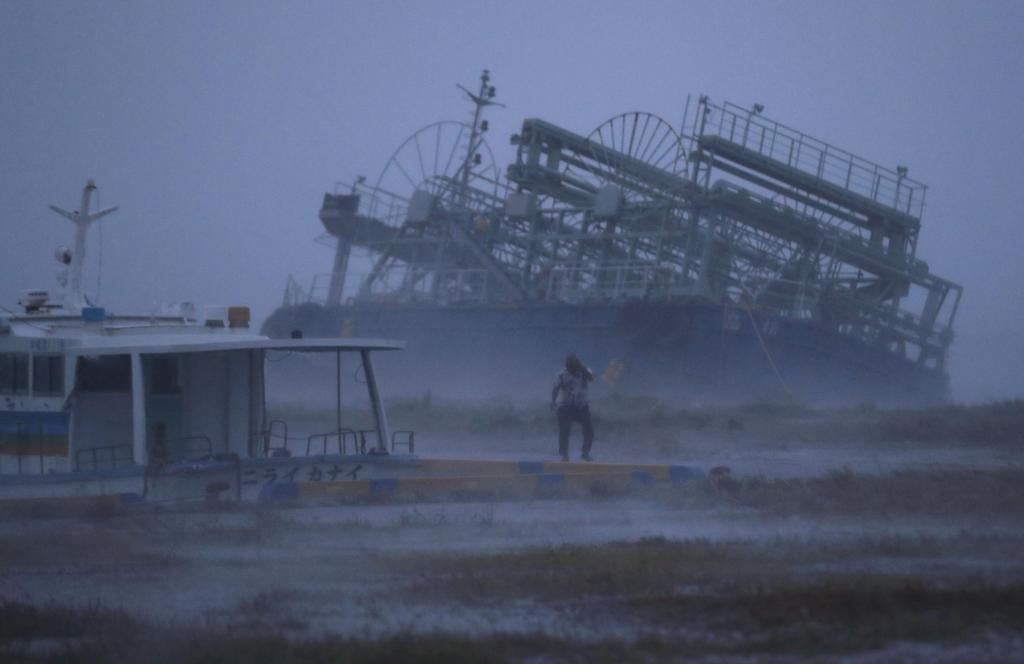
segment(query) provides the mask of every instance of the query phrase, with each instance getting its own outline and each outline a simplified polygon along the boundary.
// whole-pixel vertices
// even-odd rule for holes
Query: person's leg
[[[558,425],[559,453],[563,460],[566,460],[568,455],[568,445],[572,421],[571,410],[569,406],[560,406],[557,411]]]
[[[580,410],[580,419],[582,427],[583,439],[582,457],[588,460],[594,438],[594,434],[589,406],[583,406]]]

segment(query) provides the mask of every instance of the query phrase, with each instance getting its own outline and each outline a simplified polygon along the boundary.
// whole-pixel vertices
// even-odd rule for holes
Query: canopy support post
[[[340,350],[335,350],[336,366],[336,428],[339,438],[339,449],[341,444],[341,359],[341,354]]]
[[[131,361],[132,415],[132,440],[133,460],[135,464],[144,466],[147,462],[146,445],[146,429],[144,377],[141,353],[133,353],[129,356]]]
[[[377,453],[387,454],[388,425],[384,409],[380,399],[369,350],[363,349],[360,352],[376,424],[378,439]]]

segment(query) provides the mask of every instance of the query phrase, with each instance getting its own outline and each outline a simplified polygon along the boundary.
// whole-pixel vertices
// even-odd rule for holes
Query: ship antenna
[[[88,211],[92,194],[97,188],[94,181],[90,179],[82,191],[79,210],[71,212],[50,204],[50,209],[71,221],[75,224],[75,243],[69,266],[70,276],[69,284],[65,291],[63,303],[64,308],[74,313],[80,312],[88,303],[82,291],[82,274],[86,249],[86,237],[90,224],[106,216],[117,210],[116,206],[92,213]]]
[[[474,104],[474,113],[469,142],[464,162],[462,166],[461,181],[461,196],[464,202],[468,197],[470,172],[475,162],[477,151],[483,139],[482,135],[487,129],[486,121],[481,121],[483,109],[489,106],[499,106],[505,108],[504,104],[494,101],[496,94],[496,88],[490,85],[490,71],[486,69],[482,72],[479,92],[475,94],[460,84],[456,86],[463,91]]]

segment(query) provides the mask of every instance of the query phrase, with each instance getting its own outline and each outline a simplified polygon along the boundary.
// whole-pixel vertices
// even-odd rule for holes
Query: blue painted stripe
[[[543,474],[544,463],[539,461],[520,461],[518,464],[520,474]]]
[[[134,493],[120,493],[119,496],[121,505],[129,505],[140,504],[144,502],[144,498],[140,494]]]
[[[564,474],[548,473],[550,474],[540,474],[537,476],[538,488],[545,489],[556,489],[564,486],[565,478]]]
[[[397,492],[399,488],[399,484],[400,480],[397,478],[382,478],[378,479],[370,479],[370,494],[389,494]]]
[[[654,476],[648,471],[633,471],[631,474],[631,480],[633,484],[642,485],[644,486],[654,484],[655,480]]]
[[[141,480],[144,470],[142,466],[132,465],[109,469],[39,474],[7,475],[0,475],[0,486],[39,485],[56,485],[97,480],[111,480],[132,477],[137,477]]]
[[[258,501],[263,502],[274,502],[294,500],[298,497],[298,484],[291,482],[271,483],[266,484],[262,487],[258,496]]]
[[[14,433],[20,430],[38,432],[67,435],[69,429],[70,415],[65,412],[41,411],[0,411],[0,432]]]
[[[347,472],[357,465],[370,466],[382,466],[415,469],[420,463],[420,459],[406,455],[401,458],[391,456],[373,455],[337,455],[332,454],[325,456],[308,456],[299,455],[288,457],[259,457],[242,459],[243,468],[291,467],[297,465],[321,465],[338,463],[345,466]]]
[[[701,469],[687,466],[670,466],[669,478],[671,482],[677,482],[694,480],[703,478],[704,474]]]

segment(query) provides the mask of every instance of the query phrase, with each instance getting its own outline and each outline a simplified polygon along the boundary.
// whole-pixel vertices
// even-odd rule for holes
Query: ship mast
[[[70,276],[69,283],[64,294],[63,307],[73,313],[77,313],[89,304],[82,290],[81,280],[86,250],[86,238],[89,227],[92,223],[117,210],[117,206],[98,211],[90,214],[89,210],[92,194],[97,188],[94,181],[90,179],[82,191],[79,209],[72,213],[51,204],[50,209],[71,221],[75,224],[75,242],[69,265]]]
[[[500,103],[493,100],[496,95],[496,87],[489,85],[490,77],[489,70],[484,69],[481,76],[479,92],[474,94],[462,85],[457,85],[469,98],[474,103],[474,114],[468,146],[461,172],[460,198],[465,202],[469,194],[469,181],[472,167],[477,163],[477,151],[482,141],[482,135],[487,129],[486,121],[481,122],[484,107],[495,105],[505,107]]]

